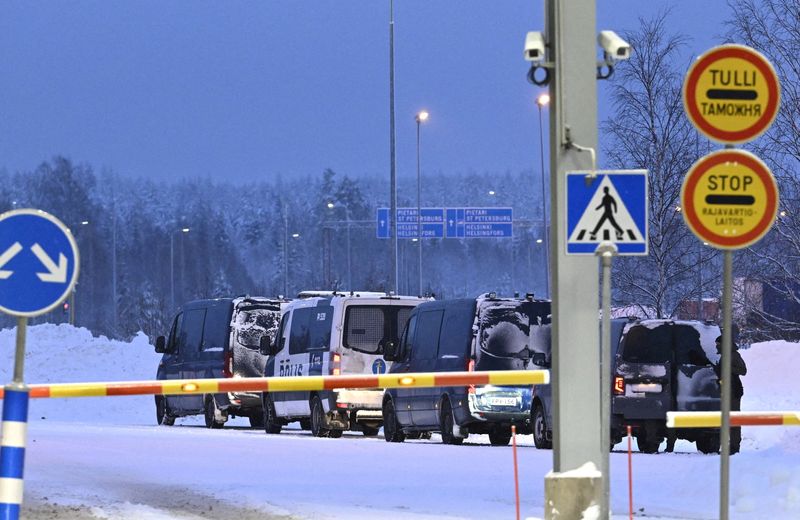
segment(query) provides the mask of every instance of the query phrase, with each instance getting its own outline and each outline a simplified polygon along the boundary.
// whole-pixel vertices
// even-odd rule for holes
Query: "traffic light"
[[[66,300],[63,304],[63,314],[68,316],[70,308],[69,302],[66,302]]]

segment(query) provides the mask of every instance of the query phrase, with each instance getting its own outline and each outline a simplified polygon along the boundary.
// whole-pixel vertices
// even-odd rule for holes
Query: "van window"
[[[441,310],[418,313],[418,318],[417,333],[415,337],[411,351],[411,355],[412,359],[419,360],[435,359],[438,354],[438,344],[444,311]]]
[[[676,363],[682,364],[703,365],[711,364],[702,348],[701,341],[700,331],[689,325],[677,324],[673,326],[675,350]]]
[[[206,313],[206,309],[193,309],[185,312],[179,338],[180,344],[179,349],[185,352],[198,352],[199,350],[203,335],[203,329]]]
[[[236,342],[245,347],[257,350],[260,345],[260,341],[263,336],[268,335],[273,341],[279,325],[280,316],[278,311],[266,309],[255,309],[238,312],[235,320]]]
[[[220,351],[224,350],[229,338],[230,318],[228,311],[229,305],[219,305],[207,309],[203,334],[203,340],[201,349],[204,351]]]
[[[173,353],[179,352],[179,338],[178,334],[180,330],[183,318],[183,313],[179,313],[176,317],[173,322],[172,329],[171,327],[169,338],[167,351]]]
[[[297,354],[312,351],[328,350],[330,344],[333,307],[329,306],[320,306],[294,309],[292,316],[289,344],[289,354]]]
[[[457,356],[461,359],[465,354],[469,354],[469,349],[472,338],[472,327],[474,319],[472,312],[448,312],[442,327],[439,343],[438,357],[449,356]]]
[[[379,353],[379,345],[384,344],[389,341],[396,341],[414,306],[382,305],[350,305],[346,308],[345,319],[345,332],[343,340],[343,346],[354,350],[371,354]]]
[[[400,353],[401,358],[407,359],[415,336],[416,328],[417,316],[413,315],[408,321],[405,329],[403,335]]]
[[[635,363],[664,363],[672,361],[672,324],[665,323],[651,329],[644,325],[636,325],[630,328],[624,337],[622,347],[622,357],[624,361]]]

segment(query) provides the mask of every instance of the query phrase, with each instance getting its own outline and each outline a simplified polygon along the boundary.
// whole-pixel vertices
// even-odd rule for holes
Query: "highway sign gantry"
[[[447,220],[446,235],[449,238],[513,238],[513,208],[507,207],[477,207],[475,208],[447,208],[446,218]]]
[[[683,100],[685,110],[690,120],[701,133],[713,140],[728,144],[744,143],[754,139],[766,131],[776,116],[780,105],[780,84],[771,63],[761,54],[748,46],[729,44],[713,48],[700,56],[690,67],[683,84]]]
[[[567,254],[578,254],[593,255],[601,242],[611,242],[616,246],[618,255],[646,255],[648,251],[648,243],[647,170],[596,170],[567,172],[566,186]]]
[[[34,209],[18,209],[0,215],[0,311],[19,317],[33,317],[47,312],[58,306],[73,289],[79,272],[79,257],[78,248],[70,231],[60,220],[45,212]]]
[[[688,226],[698,238],[720,249],[737,249],[744,248],[758,241],[769,231],[776,217],[779,199],[777,184],[770,170],[758,157],[746,151],[727,149],[711,153],[701,158],[691,167],[684,180],[681,192],[681,207],[684,219]]]

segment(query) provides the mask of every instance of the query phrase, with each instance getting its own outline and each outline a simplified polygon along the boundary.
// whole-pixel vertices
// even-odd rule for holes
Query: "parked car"
[[[537,385],[533,386],[532,425],[534,443],[537,448],[544,449],[552,448],[553,409],[552,392],[552,384],[547,385]],[[542,326],[532,330],[532,344],[537,352],[543,354],[535,357],[534,363],[538,361],[536,369],[551,369],[551,327],[549,319]],[[624,326],[628,323],[628,319],[611,319],[611,360],[615,358],[617,348]],[[616,437],[618,430],[612,428],[612,444],[618,443],[621,439]],[[555,373],[551,372],[551,383]]]
[[[536,352],[530,340],[538,335],[537,329],[549,322],[550,302],[546,300],[497,298],[493,293],[474,299],[464,299],[423,303],[412,312],[399,343],[388,347],[384,356],[387,361],[394,361],[389,372],[396,374],[407,372],[440,372],[474,370],[520,370],[537,368],[534,360],[544,364],[543,354]],[[507,445],[511,436],[511,425],[515,424],[521,433],[531,433],[531,408],[532,392],[530,386],[485,386],[463,387],[386,389],[382,404],[385,440],[389,442],[401,442],[408,436],[417,436],[431,432],[439,432],[445,444],[460,444],[471,433],[488,434],[493,445]]]
[[[280,320],[281,308],[286,302],[282,300],[246,296],[235,298],[224,298],[194,301],[184,305],[174,319],[168,337],[161,336],[156,339],[155,352],[163,354],[157,372],[158,380],[235,377],[259,377],[263,375],[266,358],[259,350],[262,336],[275,337]],[[260,393],[250,392],[233,393],[155,396],[157,424],[172,425],[177,417],[204,414],[206,426],[210,428],[221,428],[230,416],[247,416],[253,427],[263,427],[263,413]]]
[[[265,345],[263,352],[269,355],[263,375],[271,377],[385,373],[388,365],[381,357],[386,344],[396,343],[401,329],[414,307],[427,300],[422,298],[365,292],[335,293],[303,293],[286,307],[276,341]],[[283,426],[298,420],[303,429],[309,429],[317,437],[340,437],[345,430],[359,430],[366,436],[376,436],[382,424],[381,406],[382,390],[332,389],[334,390],[263,393],[264,426],[267,433],[280,433]]]
[[[718,380],[712,364],[718,361],[714,339],[720,335],[720,328],[714,323],[695,321],[677,321],[661,319],[632,321],[626,324],[615,356],[612,405],[612,431],[617,439],[623,437],[625,425],[632,425],[640,452],[656,453],[667,434],[666,411],[707,411],[720,409],[720,396]],[[719,429],[677,429],[672,432],[676,437],[695,442],[698,450],[705,453],[716,453],[719,449]]]

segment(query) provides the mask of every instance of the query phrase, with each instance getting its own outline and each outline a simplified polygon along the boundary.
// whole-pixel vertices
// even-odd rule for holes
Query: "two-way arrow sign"
[[[57,266],[37,242],[30,249],[48,270],[48,273],[36,273],[40,280],[44,282],[57,283],[65,283],[67,276],[68,261],[63,253],[59,253],[59,263]],[[0,257],[0,280],[7,279],[13,275],[15,271],[5,270],[1,269],[18,254],[23,248],[19,242],[14,242]]]

